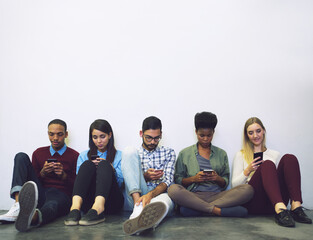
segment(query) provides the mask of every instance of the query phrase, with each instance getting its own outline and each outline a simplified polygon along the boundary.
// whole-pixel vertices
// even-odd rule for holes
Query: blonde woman
[[[256,117],[252,117],[246,121],[244,128],[243,139],[243,149],[236,154],[233,165],[232,183],[233,187],[245,183],[250,184],[254,189],[254,196],[249,202],[244,205],[248,210],[249,213],[256,214],[268,214],[275,213],[275,220],[277,224],[286,227],[294,227],[296,222],[312,224],[312,220],[305,214],[302,208],[301,184],[301,180],[299,164],[297,159],[294,155],[288,154],[284,155],[279,162],[279,152],[266,148],[265,139],[266,130],[261,120]],[[291,207],[290,212],[286,207],[290,201]],[[264,156],[261,160],[261,156],[256,157],[255,152]]]

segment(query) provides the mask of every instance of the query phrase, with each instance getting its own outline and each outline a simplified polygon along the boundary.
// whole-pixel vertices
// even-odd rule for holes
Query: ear
[[[143,131],[141,129],[139,133],[141,138],[142,136],[143,138]]]
[[[68,131],[66,131],[65,134],[65,138],[69,137],[68,136]]]
[[[109,137],[110,140],[112,136],[112,132],[110,132]]]

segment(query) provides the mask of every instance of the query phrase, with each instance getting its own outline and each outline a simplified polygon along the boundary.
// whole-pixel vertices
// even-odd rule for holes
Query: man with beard
[[[68,135],[66,123],[59,119],[54,119],[48,125],[48,134],[51,145],[46,147],[39,148],[32,154],[32,163],[27,154],[21,152],[15,155],[12,181],[12,185],[10,193],[15,202],[7,214],[0,216],[0,221],[5,222],[15,222],[15,226],[17,230],[23,232],[28,230],[32,227],[39,226],[50,222],[58,217],[66,215],[69,210],[71,202],[71,196],[76,174],[76,164],[79,153],[65,145],[65,139]]]
[[[140,132],[143,142],[139,149],[127,148],[123,151],[122,160],[122,168],[125,184],[125,210],[133,211],[128,220],[124,222],[123,227],[125,233],[129,235],[138,234],[142,231],[150,228],[154,228],[168,215],[172,212],[174,205],[167,193],[167,188],[172,184],[174,175],[174,169],[176,158],[174,150],[163,146],[158,146],[162,136],[162,125],[160,119],[151,115],[143,121],[142,128]]]

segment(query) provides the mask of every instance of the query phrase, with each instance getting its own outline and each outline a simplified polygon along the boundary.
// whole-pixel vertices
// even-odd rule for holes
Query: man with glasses
[[[163,146],[157,146],[162,136],[162,126],[161,121],[156,117],[152,116],[147,118],[143,121],[142,129],[139,133],[143,140],[142,145],[137,149],[129,147],[123,151],[122,162],[122,168],[125,184],[125,210],[133,211],[128,220],[124,222],[123,227],[125,233],[129,235],[138,234],[145,229],[154,228],[173,210],[174,205],[167,193],[167,188],[172,184],[173,180],[176,157],[174,150]]]

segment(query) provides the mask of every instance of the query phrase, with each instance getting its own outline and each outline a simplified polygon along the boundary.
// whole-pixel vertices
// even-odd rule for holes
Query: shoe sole
[[[21,232],[24,232],[30,229],[31,222],[37,205],[38,199],[38,192],[36,184],[33,182],[28,182],[23,185],[23,186],[19,194],[19,198],[20,210],[19,214],[16,220],[15,225],[16,229]]]
[[[69,222],[68,220],[66,221],[65,219],[64,224],[67,226],[75,226],[79,225],[79,221],[74,221],[70,220]]]
[[[1,219],[0,218],[0,222],[3,223],[11,223],[16,221],[16,218],[4,217]]]
[[[82,220],[79,221],[79,225],[84,226],[86,226],[95,225],[105,221],[105,218],[96,220],[92,221]]]
[[[144,207],[144,208],[138,217],[131,219],[127,220],[123,225],[123,230],[125,234],[130,235],[136,234],[141,232],[142,231],[153,227],[158,223],[159,223],[164,216],[164,215],[166,211],[166,206],[164,203],[160,202],[153,202],[155,203],[151,203]]]

